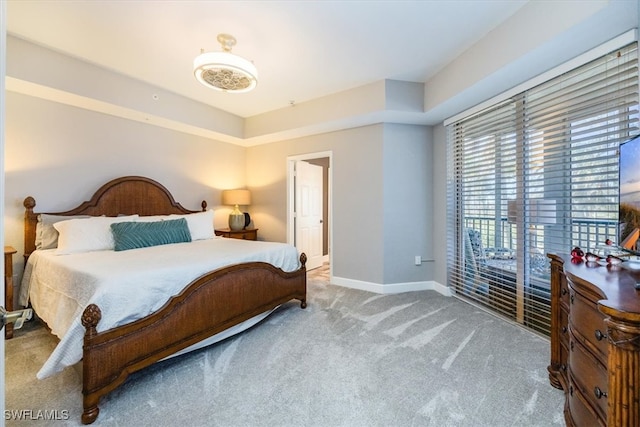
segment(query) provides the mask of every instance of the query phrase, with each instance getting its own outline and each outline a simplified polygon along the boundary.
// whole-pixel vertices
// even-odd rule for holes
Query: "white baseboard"
[[[433,290],[445,296],[452,296],[453,294],[449,287],[440,284],[434,281],[411,282],[388,284],[380,284],[332,276],[330,283],[340,286],[367,291],[380,294],[390,294],[408,292],[414,291]]]
[[[432,289],[441,294],[445,296],[452,296],[455,294],[454,293],[450,287],[446,286],[434,281],[431,281],[432,287],[433,285]]]

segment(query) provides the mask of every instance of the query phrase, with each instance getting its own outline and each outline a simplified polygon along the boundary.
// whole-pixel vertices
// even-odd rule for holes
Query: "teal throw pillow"
[[[152,222],[124,222],[114,223],[110,225],[114,241],[114,247],[115,251],[120,251],[174,243],[191,242],[191,237],[186,219],[182,218],[174,220],[167,220]]]

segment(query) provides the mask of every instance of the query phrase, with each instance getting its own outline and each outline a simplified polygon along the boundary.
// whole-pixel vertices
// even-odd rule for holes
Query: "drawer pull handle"
[[[570,298],[570,303],[573,304],[574,304],[574,295],[571,295]]]
[[[606,334],[603,334],[600,330],[596,330],[595,333],[595,338],[599,341],[600,341],[605,338],[607,338]]]
[[[570,350],[573,351],[574,349],[574,343],[572,340],[570,343]]]
[[[572,397],[573,395],[574,390],[573,386],[570,386],[569,392]]]
[[[562,326],[561,331],[563,332],[561,333],[565,333],[567,332],[567,328],[566,326]]]
[[[562,288],[561,293],[562,295],[566,295],[567,294],[567,290],[566,288]]]
[[[594,390],[594,394],[597,399],[601,399],[603,397],[607,398],[607,393],[602,391],[599,387],[596,386]]]
[[[562,371],[566,371],[567,369],[567,368],[566,364],[562,364],[560,368]]]

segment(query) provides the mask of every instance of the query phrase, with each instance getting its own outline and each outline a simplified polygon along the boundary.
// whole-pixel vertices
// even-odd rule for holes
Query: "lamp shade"
[[[222,190],[222,205],[242,205],[246,206],[251,204],[251,194],[249,190],[243,189],[239,189],[235,190]]]

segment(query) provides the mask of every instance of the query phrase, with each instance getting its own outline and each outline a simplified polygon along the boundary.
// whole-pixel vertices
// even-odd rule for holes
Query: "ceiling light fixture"
[[[257,70],[253,63],[246,59],[231,53],[231,49],[236,43],[236,39],[232,36],[228,34],[220,34],[216,37],[222,46],[223,52],[212,52],[202,53],[194,59],[194,75],[199,82],[208,87],[220,91],[238,93],[247,92],[255,88],[257,81]]]

